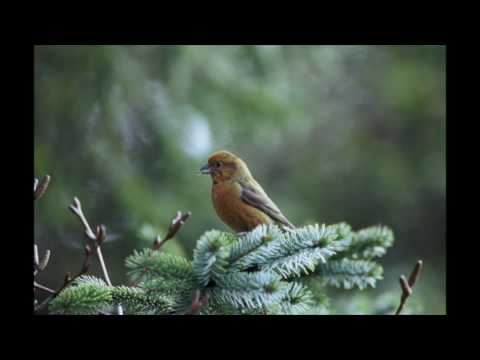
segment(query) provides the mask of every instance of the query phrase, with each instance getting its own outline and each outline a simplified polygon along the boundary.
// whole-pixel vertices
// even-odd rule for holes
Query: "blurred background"
[[[408,276],[417,259],[424,259],[424,270],[408,303],[409,313],[445,314],[446,117],[445,46],[36,46],[34,55],[35,81],[34,157],[35,177],[51,174],[52,180],[46,194],[35,205],[35,240],[42,254],[46,248],[53,250],[49,266],[36,280],[52,289],[61,286],[66,271],[77,272],[82,267],[85,239],[80,221],[66,209],[75,195],[79,198],[91,225],[106,224],[109,237],[102,248],[113,284],[126,283],[124,260],[135,249],[151,246],[157,234],[164,235],[171,219],[178,210],[192,212],[192,216],[174,239],[165,244],[165,250],[191,258],[194,245],[202,233],[213,228],[229,230],[216,216],[210,200],[211,178],[197,174],[211,152],[224,148],[237,154],[247,162],[254,176],[294,225],[346,222],[356,230],[381,223],[392,228],[396,239],[394,245],[381,261],[386,276],[376,289],[329,291],[331,312],[341,314],[374,313],[391,303],[398,303],[400,292],[398,276],[403,273]],[[96,259],[90,273],[100,276],[100,268]]]

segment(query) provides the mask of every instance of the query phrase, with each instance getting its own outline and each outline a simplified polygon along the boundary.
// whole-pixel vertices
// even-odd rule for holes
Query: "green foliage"
[[[163,253],[146,248],[140,251],[136,251],[129,257],[125,261],[128,270],[127,274],[133,283],[148,280],[154,278],[161,278],[166,281],[179,281],[191,279],[192,274],[192,267],[190,262],[186,259],[182,257],[168,253]]]
[[[319,264],[316,270],[316,274],[323,278],[328,285],[350,289],[355,286],[361,289],[363,289],[369,286],[374,287],[377,281],[382,279],[383,271],[382,267],[376,263],[362,260],[352,260],[345,258],[341,260],[333,260],[323,264]]]
[[[126,314],[183,314],[190,312],[194,294],[199,291],[202,298],[208,298],[207,304],[200,308],[200,314],[302,314],[321,304],[302,280],[308,279],[319,280],[324,284],[350,289],[355,286],[362,290],[369,286],[374,287],[382,277],[382,267],[371,259],[383,255],[393,242],[393,234],[386,227],[373,227],[354,233],[347,224],[341,223],[328,226],[315,224],[285,232],[275,225],[262,225],[241,237],[215,230],[206,232],[198,241],[192,261],[175,255],[147,249],[136,251],[126,259],[127,275],[134,286],[107,287],[103,281],[90,277],[82,277],[71,286],[64,290],[53,302],[50,310],[54,313],[93,314],[118,304],[124,305]]]
[[[226,246],[234,242],[235,238],[232,234],[220,232],[216,230],[212,230],[205,233],[199,240],[197,246],[194,251],[193,269],[194,269],[195,278],[198,284],[203,286],[207,285],[216,274],[224,271],[223,267],[227,265],[228,250]]]
[[[258,271],[253,273],[236,272],[219,277],[218,281],[215,286],[209,293],[214,301],[223,304],[231,304],[237,308],[261,309],[263,307],[267,307],[276,303],[286,296],[286,284],[280,281],[280,277],[274,273]]]
[[[389,228],[382,226],[376,226],[363,229],[354,234],[348,247],[345,248],[344,251],[339,252],[334,258],[339,258],[348,257],[352,259],[357,259],[370,260],[376,257],[381,257],[386,253],[386,249],[393,245],[394,238],[393,233]]]
[[[167,293],[162,293],[158,291],[150,292],[143,287],[145,286],[136,287],[119,286],[111,288],[112,298],[112,304],[121,304],[126,307],[124,310],[125,314],[149,315],[164,314],[174,314],[175,298]]]
[[[126,259],[127,275],[131,283],[144,290],[146,296],[153,298],[157,298],[160,302],[166,302],[170,308],[168,309],[167,313],[178,311],[186,308],[189,303],[191,293],[194,286],[192,263],[183,257],[167,253],[152,250],[147,248],[140,251],[134,251],[134,254]]]
[[[394,238],[393,233],[389,228],[382,226],[364,228],[356,233],[351,233],[349,240],[344,248],[336,253],[329,262],[320,264],[316,269],[316,274],[323,278],[324,282],[329,285],[341,288],[349,289],[356,287],[363,289],[369,286],[374,287],[377,281],[382,279],[383,273],[382,267],[371,260],[380,257],[384,255],[389,247],[393,245]]]
[[[71,285],[64,289],[57,297],[53,299],[49,305],[49,311],[53,314],[77,314],[82,315],[97,314],[99,311],[107,309],[112,303],[112,295],[104,281],[90,276],[83,276],[78,279]]]

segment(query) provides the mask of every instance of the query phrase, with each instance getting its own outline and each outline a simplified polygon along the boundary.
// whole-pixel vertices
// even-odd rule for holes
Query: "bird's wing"
[[[261,190],[257,190],[252,186],[245,181],[240,180],[239,183],[242,189],[241,192],[241,200],[253,207],[254,207],[263,212],[267,215],[274,220],[279,222],[288,227],[294,229],[295,227],[282,213],[269,197]],[[261,189],[259,184],[257,187]]]

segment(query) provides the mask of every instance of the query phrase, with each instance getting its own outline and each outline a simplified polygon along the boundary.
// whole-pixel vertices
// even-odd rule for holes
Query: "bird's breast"
[[[271,219],[263,213],[255,208],[247,204],[241,200],[241,194],[242,188],[238,183],[232,182],[228,182],[224,183],[218,183],[212,187],[212,201],[215,209],[219,217],[229,226],[237,232],[248,231],[252,230],[258,225],[264,223],[271,223]]]

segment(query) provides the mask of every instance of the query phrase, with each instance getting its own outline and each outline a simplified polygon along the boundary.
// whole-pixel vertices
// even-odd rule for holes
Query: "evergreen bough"
[[[51,301],[48,311],[59,314],[97,314],[113,308],[119,303],[123,306],[126,314],[144,314],[159,315],[192,313],[192,300],[199,296],[206,300],[196,313],[203,314],[302,314],[320,302],[304,283],[305,278],[316,278],[324,284],[346,289],[374,287],[382,278],[383,268],[374,260],[385,254],[387,248],[393,245],[393,232],[382,225],[354,232],[345,222],[328,226],[310,225],[286,232],[275,225],[261,225],[242,236],[215,230],[207,231],[198,241],[191,261],[179,256],[150,249],[136,251],[126,259],[127,274],[133,286],[121,286],[111,287],[101,280],[90,276],[81,276]]]

